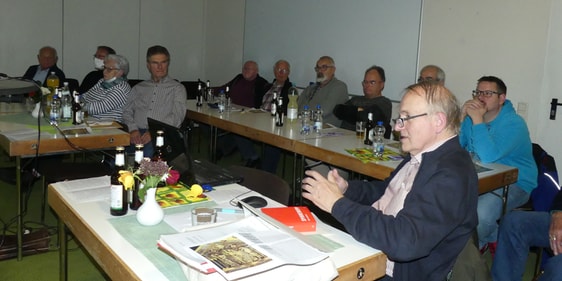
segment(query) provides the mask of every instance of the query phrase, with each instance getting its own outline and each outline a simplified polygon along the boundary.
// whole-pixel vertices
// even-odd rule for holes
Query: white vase
[[[41,112],[41,103],[39,102],[37,103],[36,103],[34,108],[31,113],[31,115],[35,118],[43,117],[43,112]]]
[[[156,188],[148,188],[146,192],[145,199],[141,206],[138,210],[136,216],[137,221],[142,225],[149,226],[155,225],[161,222],[164,217],[164,213],[162,208],[157,202],[155,198]]]

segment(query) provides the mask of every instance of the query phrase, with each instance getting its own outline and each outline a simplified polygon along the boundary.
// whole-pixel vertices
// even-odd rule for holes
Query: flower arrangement
[[[127,170],[123,170],[119,171],[120,176],[119,181],[124,185],[125,189],[132,189],[134,185],[134,177],[142,181],[141,187],[138,190],[138,195],[143,202],[147,188],[155,188],[160,181],[166,181],[167,184],[172,185],[177,183],[180,176],[178,171],[171,169],[165,161],[152,161],[148,158],[144,158],[140,163],[138,170],[132,172]]]

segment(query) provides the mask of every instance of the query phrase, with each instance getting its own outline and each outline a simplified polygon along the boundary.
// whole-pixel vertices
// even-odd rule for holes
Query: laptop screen
[[[240,182],[242,178],[238,175],[232,174],[229,170],[207,161],[201,160],[193,160],[187,149],[187,136],[178,128],[156,120],[148,118],[148,125],[152,143],[155,148],[156,144],[156,133],[159,129],[164,131],[164,147],[163,151],[164,157],[172,168],[180,173],[180,180],[189,185],[195,183],[204,184],[208,184],[215,186],[231,183]]]

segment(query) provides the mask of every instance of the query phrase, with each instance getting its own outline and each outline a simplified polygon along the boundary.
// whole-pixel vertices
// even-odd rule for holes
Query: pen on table
[[[234,209],[220,208],[215,208],[216,211],[221,213],[234,214],[242,214],[244,213],[243,210]]]

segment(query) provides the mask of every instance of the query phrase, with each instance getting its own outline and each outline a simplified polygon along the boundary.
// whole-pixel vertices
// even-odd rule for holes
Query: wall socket
[[[519,114],[523,119],[527,120],[528,106],[528,104],[524,102],[520,102],[518,103],[517,104],[517,114]]]

